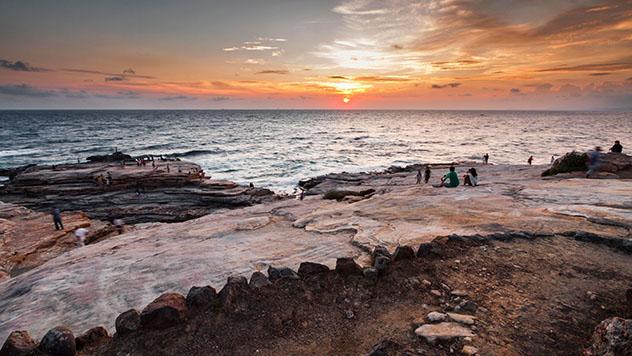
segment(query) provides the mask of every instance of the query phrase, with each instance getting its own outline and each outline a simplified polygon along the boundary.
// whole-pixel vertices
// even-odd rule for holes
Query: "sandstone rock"
[[[415,257],[415,253],[413,249],[411,247],[407,246],[398,246],[393,254],[393,260],[396,261],[414,259]]]
[[[53,356],[74,356],[76,353],[76,347],[75,338],[71,330],[64,326],[58,326],[48,331],[41,340],[39,345],[39,349],[46,354]]]
[[[461,351],[463,355],[475,355],[478,353],[478,349],[473,346],[469,345],[464,345]]]
[[[463,324],[468,325],[472,325],[476,322],[475,321],[476,318],[470,315],[461,314],[453,313],[447,313],[448,318],[452,321]]]
[[[614,356],[621,355],[632,355],[632,319],[623,319],[618,317],[614,317],[603,320],[595,329],[592,338],[592,343],[591,347],[587,349],[585,354],[592,355]]]
[[[140,323],[140,314],[136,309],[131,309],[123,313],[118,316],[115,321],[115,326],[116,332],[118,336],[123,336],[131,333],[139,329]]]
[[[382,271],[386,269],[390,263],[391,259],[386,256],[380,255],[376,257],[373,265],[378,271]]]
[[[439,290],[434,289],[430,291],[431,294],[437,296],[437,297],[441,297],[443,295],[441,291]]]
[[[267,276],[261,272],[257,271],[255,271],[251,276],[249,283],[249,287],[255,289],[263,287],[271,284],[271,283]]]
[[[293,270],[287,267],[277,267],[269,266],[268,271],[269,280],[272,282],[285,278],[290,279],[300,279],[300,276]]]
[[[36,348],[37,346],[36,342],[33,340],[27,331],[13,331],[6,340],[0,350],[0,356],[21,356],[26,355]]]
[[[219,298],[222,304],[225,308],[232,309],[236,309],[237,304],[240,295],[245,295],[248,291],[248,283],[246,278],[242,276],[229,276],[226,284],[219,293]]]
[[[186,320],[188,314],[188,310],[185,297],[177,293],[164,293],[144,308],[140,315],[140,327],[148,329],[165,329],[176,325]]]
[[[355,262],[353,258],[337,258],[336,265],[335,269],[338,274],[346,276],[349,275],[362,275],[363,272],[361,267]]]
[[[434,311],[429,313],[426,316],[426,320],[431,323],[442,322],[446,320],[447,316],[446,314]]]
[[[218,300],[216,290],[210,286],[197,287],[195,286],[189,289],[189,291],[186,297],[186,303],[189,308],[203,308],[212,306],[217,304]]]
[[[426,339],[428,342],[432,343],[438,340],[450,340],[461,337],[473,337],[474,335],[470,329],[464,327],[457,323],[447,322],[442,322],[438,324],[426,324],[421,326],[415,330],[415,334]]]
[[[104,327],[99,326],[90,329],[83,334],[79,336],[75,339],[76,347],[77,350],[80,351],[89,346],[95,345],[110,339],[110,335]]]
[[[345,197],[350,196],[355,196],[366,197],[371,195],[375,193],[375,189],[368,189],[362,191],[340,190],[332,190],[327,192],[323,195],[323,199],[332,200],[342,201]]]
[[[304,276],[317,274],[324,273],[330,271],[329,267],[325,265],[317,263],[309,262],[302,262],[299,267],[298,272],[299,275]]]

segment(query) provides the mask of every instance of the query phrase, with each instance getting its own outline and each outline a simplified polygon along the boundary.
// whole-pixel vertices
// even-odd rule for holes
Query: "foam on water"
[[[487,151],[493,163],[524,163],[531,154],[535,157],[535,163],[548,163],[552,155],[559,155],[573,149],[586,150],[596,145],[609,146],[616,138],[632,146],[632,112],[577,112],[427,111],[271,111],[0,111],[0,168],[32,163],[49,164],[75,161],[91,155],[111,152],[114,147],[131,155],[152,154],[172,154],[198,163],[214,177],[234,180],[241,183],[251,183],[281,191],[291,191],[300,179],[331,172],[377,170],[396,164],[401,165],[422,162],[439,162],[465,160],[479,160]]]

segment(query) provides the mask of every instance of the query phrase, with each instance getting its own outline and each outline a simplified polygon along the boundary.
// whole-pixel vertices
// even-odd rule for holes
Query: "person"
[[[596,173],[600,167],[601,163],[601,154],[600,152],[602,151],[601,147],[597,146],[593,151],[589,152],[587,166],[588,164],[588,170],[586,174],[586,178],[589,178]]]
[[[85,228],[79,228],[77,229],[76,229],[74,234],[77,239],[77,245],[80,246],[84,246],[85,244],[85,238],[89,231]]]
[[[168,163],[166,166],[167,173],[171,172],[170,171],[170,168]]]
[[[528,159],[528,164],[531,165],[532,165],[533,160],[533,156],[530,156]]]
[[[422,179],[422,174],[420,169],[419,169],[416,176],[416,184],[420,184]]]
[[[119,235],[124,233],[124,222],[122,219],[118,218],[116,220],[115,218],[112,222],[116,229]]]
[[[478,177],[476,169],[473,167],[469,169],[464,177],[464,185],[469,185],[474,187],[477,186],[477,177]]]
[[[620,143],[619,139],[614,142],[614,144],[610,149],[611,152],[616,153],[622,153],[623,147]]]
[[[112,176],[110,172],[108,171],[106,174],[106,185],[109,186],[112,184]]]
[[[489,155],[487,152],[483,157],[483,162],[484,164],[488,164],[489,162]]]
[[[304,200],[305,194],[305,190],[302,188],[300,188],[301,191],[299,196],[299,200],[302,200],[300,201]]]
[[[52,212],[53,220],[55,227],[56,230],[62,230],[64,229],[62,221],[60,209],[56,208],[54,208]]]
[[[454,166],[450,166],[449,168],[449,172],[442,177],[439,187],[453,188],[458,186],[460,184],[459,179]]]
[[[429,165],[426,165],[426,167],[424,173],[424,183],[427,184],[430,178],[431,174],[431,170]]]
[[[551,157],[550,164],[553,164],[555,161],[555,157],[553,154]]]

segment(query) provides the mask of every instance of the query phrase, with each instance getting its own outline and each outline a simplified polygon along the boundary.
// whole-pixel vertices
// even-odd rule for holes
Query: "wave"
[[[215,149],[217,150],[188,150],[190,151],[171,153],[166,156],[175,157],[192,157],[204,155],[220,154],[225,152],[226,151],[219,149]]]

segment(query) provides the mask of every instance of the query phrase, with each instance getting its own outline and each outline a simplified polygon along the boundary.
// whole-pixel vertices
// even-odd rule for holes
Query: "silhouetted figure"
[[[533,160],[533,156],[530,156],[527,161],[529,165],[532,165]]]
[[[429,165],[427,165],[424,172],[424,183],[427,184],[430,178],[431,174],[431,170]]]
[[[590,178],[593,174],[597,173],[597,172],[601,165],[601,151],[602,151],[601,147],[597,146],[593,151],[589,152],[588,157],[588,170],[586,174],[586,178]]]
[[[249,186],[250,188],[254,188],[254,184],[251,182],[250,181]]]
[[[551,156],[550,164],[553,164],[555,161],[555,156]]]
[[[484,164],[488,164],[489,162],[489,155],[487,152],[483,157],[483,162]]]
[[[416,176],[416,184],[421,184],[422,178],[422,174],[420,169],[419,169]]]
[[[55,229],[58,230],[62,230],[64,229],[62,221],[60,209],[56,208],[54,208],[52,212],[53,221],[55,226]]]
[[[610,149],[611,152],[616,153],[622,153],[623,147],[620,143],[620,141],[616,140],[614,143],[614,144]]]

